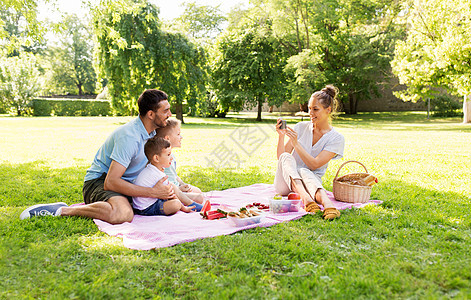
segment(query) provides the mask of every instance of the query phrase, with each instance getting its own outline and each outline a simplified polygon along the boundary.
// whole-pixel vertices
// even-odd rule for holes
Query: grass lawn
[[[363,113],[356,116],[341,116],[332,123],[347,139],[344,159],[333,161],[323,179],[326,188],[331,190],[333,178],[340,164],[347,160],[360,160],[381,182],[373,188],[372,198],[385,201],[381,205],[343,211],[340,219],[329,222],[311,214],[295,221],[150,251],[134,251],[123,247],[121,239],[102,234],[91,220],[79,218],[39,218],[21,221],[18,214],[32,204],[62,201],[71,204],[81,202],[81,189],[85,172],[99,147],[112,130],[133,118],[127,117],[64,117],[32,118],[0,117],[0,299],[45,298],[111,299],[146,298],[274,299],[441,298],[471,298],[471,180],[471,126],[459,124],[459,119],[426,119],[424,113]],[[276,133],[273,129],[273,120],[257,123],[243,118],[248,115],[236,114],[227,119],[187,118],[182,130],[184,138],[182,148],[175,151],[178,160],[180,177],[205,191],[249,185],[255,183],[272,183],[276,165]],[[240,156],[236,168],[232,170],[211,168],[207,159],[217,162],[216,150],[222,145],[232,149]],[[255,132],[254,141],[263,142],[255,149],[249,149],[250,143],[241,141],[244,132]],[[359,171],[358,167],[350,163],[341,173]],[[231,137],[239,141],[246,151],[238,147]],[[297,121],[288,118],[291,127]]]

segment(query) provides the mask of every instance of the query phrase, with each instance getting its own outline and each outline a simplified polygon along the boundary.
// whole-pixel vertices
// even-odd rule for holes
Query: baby
[[[173,185],[174,190],[179,198],[182,194],[187,196],[192,200],[198,203],[203,203],[204,199],[202,191],[198,188],[194,186],[184,183],[177,174],[176,169],[176,160],[174,155],[172,153],[173,161],[170,167],[165,169],[165,173],[168,177],[169,182]],[[172,148],[181,148],[181,141],[183,138],[181,135],[181,122],[176,119],[168,119],[166,127],[160,128],[155,135],[164,138],[170,142]]]
[[[169,168],[172,162],[173,158],[171,154],[171,146],[169,141],[156,136],[147,141],[144,147],[145,154],[149,162],[145,168],[138,176],[134,183],[139,186],[152,187],[161,179],[166,176],[163,169]],[[180,198],[177,192],[175,193],[178,199],[172,199],[166,200],[153,198],[139,197],[133,197],[133,204],[134,212],[139,215],[153,216],[154,215],[170,215],[174,214],[180,210],[185,212],[196,211],[200,211],[202,207],[201,204],[193,202],[190,198],[186,197]],[[167,179],[163,184],[169,184]]]

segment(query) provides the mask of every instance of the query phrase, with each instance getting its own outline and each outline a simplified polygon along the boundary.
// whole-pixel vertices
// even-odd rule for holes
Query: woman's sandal
[[[320,212],[320,207],[315,202],[311,202],[306,205],[305,210],[306,212],[314,214],[318,212],[319,210]]]
[[[340,216],[340,212],[337,208],[331,207],[329,208],[325,208],[323,214],[323,218],[327,220],[331,220],[339,217]]]

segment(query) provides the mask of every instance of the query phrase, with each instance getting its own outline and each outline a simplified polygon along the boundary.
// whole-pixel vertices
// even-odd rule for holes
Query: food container
[[[232,222],[234,226],[238,227],[242,227],[258,223],[260,223],[263,216],[264,215],[259,215],[257,216],[242,218],[228,216],[228,219]]]
[[[294,200],[289,200],[285,198],[278,200],[270,198],[269,201],[269,208],[270,212],[274,214],[278,214],[292,212],[298,212],[300,209],[302,199],[301,201],[300,199]]]

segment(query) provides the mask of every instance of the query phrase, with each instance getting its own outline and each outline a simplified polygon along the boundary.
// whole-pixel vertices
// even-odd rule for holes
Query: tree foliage
[[[87,25],[82,22],[75,14],[64,16],[61,22],[62,30],[60,36],[60,45],[57,47],[51,47],[45,52],[49,53],[46,56],[48,68],[47,76],[47,88],[49,93],[62,93],[60,94],[70,93],[82,95],[84,93],[94,93],[96,86],[96,77],[93,65],[93,41],[91,32]]]
[[[39,73],[35,56],[28,53],[22,53],[18,56],[10,57],[0,57],[0,98],[4,105],[2,106],[14,109],[18,116],[19,116],[26,112],[30,102],[33,98],[41,89],[41,83],[39,79]]]
[[[223,31],[222,25],[226,20],[219,8],[207,5],[200,5],[195,2],[188,2],[183,4],[184,7],[184,11],[175,21],[181,24],[183,32],[187,33],[189,37],[195,40],[206,40],[214,37]]]
[[[349,103],[347,110],[351,113],[356,113],[358,101],[369,97],[377,91],[378,77],[386,73],[393,51],[394,39],[401,33],[393,21],[398,11],[397,3],[383,0],[372,1],[360,0],[322,0],[314,2],[305,0],[263,0],[258,3],[257,9],[268,15],[273,24],[273,34],[291,55],[285,70],[291,79],[290,88],[294,101],[303,102],[308,100],[307,95],[329,83],[336,85],[340,90],[340,98]]]
[[[321,56],[310,49],[305,49],[297,55],[292,56],[287,60],[287,64],[284,70],[287,75],[288,73],[288,78],[290,78],[288,88],[291,92],[291,97],[295,102],[300,103],[306,102],[307,100],[313,92],[313,88],[324,85],[327,81],[325,74],[318,67],[322,62]]]
[[[108,81],[109,89],[114,109],[121,114],[128,114],[137,112],[136,97],[146,88],[158,88],[166,91],[169,95],[171,103],[177,114],[177,118],[183,121],[183,105],[186,100],[191,105],[196,102],[199,97],[204,97],[204,92],[206,79],[204,51],[193,44],[181,34],[168,33],[161,30],[161,24],[158,18],[158,8],[144,0],[122,0],[118,1],[102,0],[98,6],[93,9],[93,22],[97,39],[96,53],[98,61],[100,76]]]
[[[285,58],[282,50],[278,43],[270,36],[269,32],[262,30],[256,30],[255,26],[243,28],[239,31],[231,32],[222,38],[218,45],[220,53],[219,58],[215,64],[215,68],[212,74],[215,87],[217,91],[218,97],[224,109],[231,109],[240,110],[244,104],[258,107],[257,121],[261,121],[261,111],[263,103],[267,101],[269,105],[281,105],[285,100],[286,95],[285,86],[285,77],[283,71],[285,64]]]
[[[0,43],[1,47],[11,54],[18,55],[21,48],[31,48],[28,50],[33,50],[43,43],[43,34],[46,30],[37,19],[38,0],[0,0]]]
[[[446,1],[434,0],[416,0],[404,8],[408,10],[407,19],[408,30],[406,40],[397,42],[394,59],[391,64],[395,73],[399,78],[401,83],[407,85],[407,90],[398,94],[403,100],[413,101],[424,100],[436,97],[442,89],[446,89],[453,93],[463,96],[471,94],[471,0]],[[467,108],[466,99],[464,102],[465,116]]]

